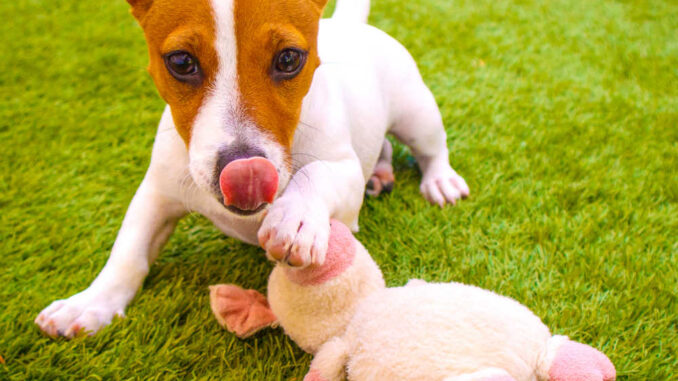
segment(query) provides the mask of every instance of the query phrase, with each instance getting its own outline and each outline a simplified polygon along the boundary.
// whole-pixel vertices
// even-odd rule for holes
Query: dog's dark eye
[[[273,69],[274,78],[278,80],[290,79],[295,77],[301,70],[304,64],[305,58],[305,52],[292,48],[281,50],[274,59],[274,65]]]
[[[196,83],[200,81],[200,72],[197,59],[190,54],[184,51],[175,51],[164,56],[165,64],[170,74],[178,80],[183,82]]]
[[[298,51],[290,49],[286,49],[279,53],[277,59],[276,65],[276,69],[280,72],[285,73],[293,73],[300,67],[301,63],[301,53]]]

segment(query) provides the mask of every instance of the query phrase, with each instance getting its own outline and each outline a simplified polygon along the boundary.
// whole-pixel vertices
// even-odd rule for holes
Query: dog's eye
[[[165,64],[170,74],[178,80],[184,82],[195,83],[200,80],[200,72],[197,59],[190,54],[184,51],[175,51],[164,56]]]
[[[276,65],[276,69],[280,72],[285,73],[293,73],[300,67],[301,63],[301,53],[298,51],[290,49],[286,49],[279,53],[277,59]]]
[[[278,80],[289,79],[294,78],[301,70],[304,64],[305,58],[305,52],[292,48],[281,50],[274,59],[274,78]]]

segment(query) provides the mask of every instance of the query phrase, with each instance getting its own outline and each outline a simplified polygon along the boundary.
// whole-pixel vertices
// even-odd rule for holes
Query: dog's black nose
[[[244,159],[252,157],[261,157],[266,158],[266,156],[262,150],[247,144],[241,143],[235,143],[221,148],[218,153],[218,157],[215,170],[215,178],[218,178],[225,167],[231,162],[238,159]]]

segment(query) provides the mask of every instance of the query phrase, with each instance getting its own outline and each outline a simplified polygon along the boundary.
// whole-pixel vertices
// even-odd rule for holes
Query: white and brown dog
[[[82,329],[94,333],[124,311],[141,285],[151,265],[181,217],[194,210],[206,216],[227,235],[265,248],[272,258],[299,267],[324,262],[332,217],[356,230],[366,182],[376,191],[392,182],[390,159],[391,148],[384,135],[389,132],[411,149],[423,173],[421,192],[431,202],[443,206],[468,195],[468,187],[449,165],[444,127],[437,105],[407,50],[386,34],[366,24],[370,0],[339,0],[332,19],[319,20],[327,0],[127,0],[145,33],[150,55],[149,71],[167,107],[158,128],[149,169],[129,207],[107,264],[89,288],[67,299],[54,302],[39,314],[35,322],[49,335],[71,337]]]

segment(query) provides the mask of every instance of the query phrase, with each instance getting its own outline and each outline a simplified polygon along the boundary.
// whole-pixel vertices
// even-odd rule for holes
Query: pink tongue
[[[253,157],[251,158],[234,160],[227,165],[222,171],[220,175],[220,188],[224,198],[224,204],[227,206],[233,206],[239,209],[249,211],[255,210],[263,204],[272,202],[277,191],[278,185],[278,175],[276,169],[270,161],[261,157]]]

